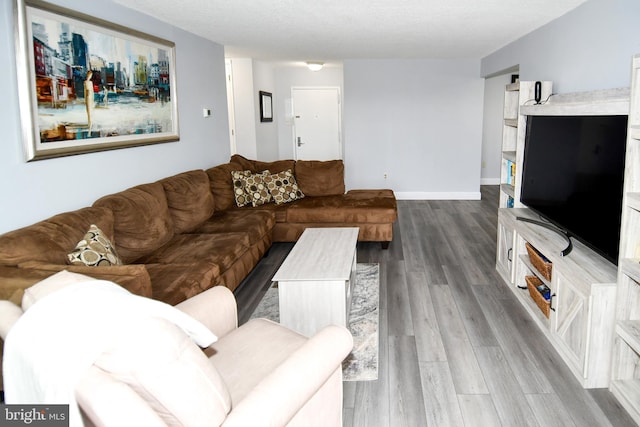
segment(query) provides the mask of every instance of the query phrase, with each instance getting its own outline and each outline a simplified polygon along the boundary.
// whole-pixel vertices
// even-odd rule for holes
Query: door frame
[[[225,59],[225,73],[227,101],[228,118],[230,150],[231,155],[237,154],[236,136],[235,127],[235,103],[233,85],[233,65],[231,59]]]
[[[297,90],[324,90],[331,89],[336,90],[338,106],[338,147],[341,159],[344,159],[344,153],[342,119],[342,101],[341,86],[291,86],[291,93],[292,115],[293,122],[292,129],[292,139],[294,159],[298,160],[296,137],[295,104],[294,93]]]

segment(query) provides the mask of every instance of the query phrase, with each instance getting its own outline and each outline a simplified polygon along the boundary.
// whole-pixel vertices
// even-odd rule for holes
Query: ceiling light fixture
[[[308,68],[312,71],[318,71],[322,69],[324,65],[324,63],[323,62],[313,61],[307,61],[306,63]]]

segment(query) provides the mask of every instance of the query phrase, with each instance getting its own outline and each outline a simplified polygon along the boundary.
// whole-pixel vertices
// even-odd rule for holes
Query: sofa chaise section
[[[295,242],[307,227],[356,227],[360,228],[358,241],[381,242],[385,249],[393,238],[393,225],[397,218],[397,205],[394,193],[389,189],[356,189],[345,192],[344,173],[344,164],[342,160],[321,161],[303,160],[281,160],[270,162],[251,160],[239,155],[233,155],[229,163],[216,166],[207,170],[212,192],[216,201],[216,210],[235,211],[248,211],[255,210],[271,212],[274,216],[273,242]],[[288,203],[279,204],[269,203],[254,207],[250,206],[238,207],[234,201],[234,190],[230,180],[231,171],[246,171],[258,173],[268,170],[271,174],[291,170],[304,197]]]

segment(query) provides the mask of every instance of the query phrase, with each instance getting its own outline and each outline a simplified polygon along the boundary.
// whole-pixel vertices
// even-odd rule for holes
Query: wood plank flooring
[[[380,263],[379,379],[375,381],[344,383],[344,426],[483,426],[631,426],[635,425],[607,389],[586,390],[581,387],[545,337],[531,320],[495,271],[495,254],[498,194],[498,186],[483,186],[481,201],[399,201],[399,219],[394,228],[394,239],[388,250],[382,250],[379,244],[361,242],[358,246],[358,261]],[[271,278],[294,244],[273,244],[269,253],[236,291],[240,324],[246,321],[270,284]]]

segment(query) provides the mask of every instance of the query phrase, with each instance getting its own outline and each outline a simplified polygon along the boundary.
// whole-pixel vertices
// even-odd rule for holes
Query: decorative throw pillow
[[[299,188],[291,169],[264,177],[263,180],[272,197],[276,204],[281,204],[291,202],[305,197],[301,190]]]
[[[234,193],[235,200],[238,207],[242,207],[252,202],[246,193],[245,188],[245,179],[253,173],[249,170],[245,170],[243,171],[231,171]]]
[[[245,192],[250,199],[252,204],[254,207],[264,205],[272,200],[271,194],[264,184],[264,179],[265,175],[261,174],[254,174],[245,178]]]
[[[250,177],[255,174],[249,170],[245,170],[243,171],[231,171],[233,185],[234,191],[234,195],[237,207],[242,207],[252,203],[252,194],[248,193],[246,189],[246,179]],[[266,170],[257,175],[267,175],[271,173],[267,170]]]
[[[70,264],[76,265],[97,266],[121,265],[122,263],[117,254],[114,247],[111,242],[106,236],[103,231],[94,224],[91,224],[89,229],[81,241],[79,241],[74,250],[67,255]]]

